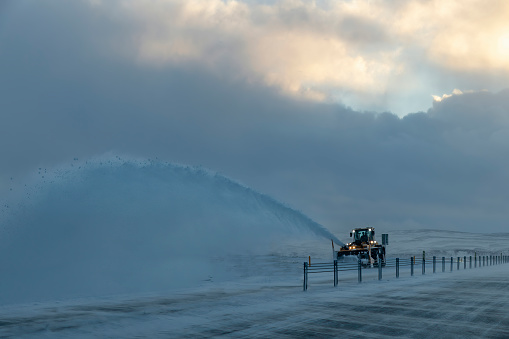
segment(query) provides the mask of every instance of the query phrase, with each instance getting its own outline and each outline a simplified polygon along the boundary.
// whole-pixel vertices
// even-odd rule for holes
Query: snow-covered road
[[[47,304],[5,307],[0,310],[0,336],[37,338],[52,337],[121,337],[126,338],[211,337],[216,336],[239,337],[362,337],[461,338],[471,337],[496,338],[509,337],[509,264],[432,274],[410,276],[405,273],[398,280],[391,274],[385,274],[383,280],[368,279],[359,284],[349,281],[341,282],[338,288],[331,287],[332,281],[321,283],[316,279],[307,292],[302,292],[300,285],[280,285],[244,287],[236,285],[225,285],[219,288],[163,297],[143,297],[132,299],[68,301],[64,304]]]

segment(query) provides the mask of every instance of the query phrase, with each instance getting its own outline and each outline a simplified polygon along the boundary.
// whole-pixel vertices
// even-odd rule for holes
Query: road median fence
[[[509,256],[501,255],[496,255],[452,257],[442,257],[438,258],[434,256],[428,261],[424,255],[419,258],[415,256],[407,258],[388,258],[384,260],[379,258],[378,261],[366,265],[359,260],[356,262],[343,262],[336,260],[332,262],[313,263],[309,262],[304,262],[303,267],[304,278],[303,279],[303,289],[305,292],[308,288],[310,274],[333,274],[333,287],[338,286],[340,272],[357,271],[357,279],[360,284],[362,282],[363,270],[378,270],[378,280],[382,280],[384,272],[387,274],[387,269],[394,269],[395,277],[400,278],[400,269],[403,267],[410,267],[410,275],[414,276],[416,270],[421,270],[421,274],[425,275],[428,268],[432,273],[470,269],[496,265],[505,263],[509,263]]]

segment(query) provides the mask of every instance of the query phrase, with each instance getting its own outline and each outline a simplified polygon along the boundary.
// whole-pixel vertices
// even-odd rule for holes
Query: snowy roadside
[[[494,266],[433,274],[410,276],[406,274],[397,279],[391,274],[386,274],[383,280],[367,279],[361,284],[346,282],[335,288],[327,281],[317,282],[305,293],[300,286],[279,284],[246,288],[235,284],[224,284],[223,287],[164,297],[156,296],[133,299],[89,300],[70,302],[0,308],[0,336],[5,337],[47,338],[58,337],[122,337],[126,338],[147,337],[206,337],[222,335],[233,337],[280,337],[341,336],[384,337],[388,336],[415,337],[509,337],[509,316],[506,312],[506,306],[509,302],[509,264]]]

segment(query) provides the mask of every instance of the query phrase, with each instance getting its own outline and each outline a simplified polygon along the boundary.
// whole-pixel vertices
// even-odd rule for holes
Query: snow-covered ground
[[[308,292],[303,292],[298,279],[292,284],[276,284],[249,286],[232,283],[210,288],[164,295],[130,298],[88,299],[5,307],[0,310],[0,336],[5,337],[47,338],[60,337],[158,338],[179,337],[209,337],[222,335],[232,337],[372,337],[386,337],[499,338],[509,337],[509,315],[506,308],[509,301],[509,264],[441,273],[411,276],[405,273],[398,279],[387,272],[383,280],[367,279],[360,284],[350,281],[341,281],[336,289],[329,283],[314,283],[312,278]]]
[[[167,294],[123,295],[10,305],[0,308],[0,336],[33,338],[74,337],[145,338],[230,336],[235,337],[308,337],[314,336],[355,337],[486,337],[500,338],[509,336],[509,315],[506,310],[509,299],[509,264],[464,269],[463,263],[458,271],[455,263],[452,273],[448,262],[444,274],[439,264],[435,275],[429,266],[425,275],[421,274],[421,266],[416,264],[414,277],[410,276],[409,267],[401,267],[400,278],[396,280],[394,267],[384,268],[382,281],[378,281],[377,269],[363,269],[363,283],[357,283],[357,272],[340,272],[339,287],[333,288],[332,273],[310,274],[308,291],[302,292],[302,258],[280,253],[250,258],[241,258],[224,263],[232,270],[244,271],[243,276],[227,282],[208,281],[199,287],[175,290]],[[483,239],[479,234],[423,230],[410,233],[406,236],[410,242],[419,241],[449,256],[460,252],[448,245],[451,239],[467,245],[469,239]],[[488,236],[487,248],[503,249],[508,235]],[[402,232],[392,232],[391,245],[397,247]],[[308,250],[312,251],[320,242],[310,242]],[[428,231],[432,236],[421,239]],[[436,244],[446,244],[440,249]]]

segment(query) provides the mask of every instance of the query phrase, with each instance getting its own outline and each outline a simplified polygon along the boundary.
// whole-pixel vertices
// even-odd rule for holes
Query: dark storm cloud
[[[171,67],[149,67],[116,57],[107,41],[114,41],[122,22],[113,23],[91,12],[87,5],[74,3],[65,5],[65,12],[58,6],[34,6],[29,10],[15,8],[0,32],[0,113],[0,175],[2,195],[8,197],[9,177],[19,179],[39,167],[48,167],[109,152],[146,157],[209,167],[298,208],[333,231],[367,223],[389,227],[406,227],[413,226],[476,230],[481,223],[485,230],[502,231],[508,216],[505,206],[509,201],[507,174],[509,96],[507,92],[494,93],[480,92],[453,96],[435,104],[428,113],[411,114],[401,118],[389,113],[361,113],[339,105],[310,103],[279,96],[274,89],[226,79],[209,72],[200,64],[189,62]]]

